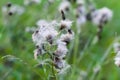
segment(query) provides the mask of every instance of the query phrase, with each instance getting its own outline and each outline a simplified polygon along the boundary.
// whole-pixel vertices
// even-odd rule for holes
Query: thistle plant
[[[4,21],[3,19],[4,24],[9,26],[13,24],[14,24],[15,20],[13,20],[13,18],[17,18],[21,16],[25,11],[25,8],[16,4],[11,4],[13,3],[9,2],[7,4],[2,7],[2,13],[3,17]],[[16,19],[16,21],[17,21],[17,20]]]
[[[100,9],[96,9],[95,5],[90,1],[88,1],[88,10],[89,10],[86,16],[87,20],[92,21],[93,24],[99,27],[98,28],[97,35],[99,41],[101,38],[101,34],[103,30],[103,28],[105,25],[106,23],[107,25],[107,21],[108,23],[111,19],[113,14],[112,11],[113,10],[108,9],[110,8],[104,7]]]
[[[98,32],[97,33],[98,39],[101,39],[101,33],[103,30],[103,25],[104,27],[106,23],[107,25],[107,22],[111,20],[113,14],[111,10],[109,8],[105,7],[102,8],[97,10],[96,9],[92,15],[92,20],[93,24],[97,25],[98,27]]]
[[[14,4],[13,4],[9,2],[4,6],[3,5],[2,10],[3,14],[7,16],[7,15],[12,16],[14,14],[20,15],[23,14],[24,10],[24,7]]]
[[[38,59],[39,54],[41,56],[45,54],[48,54],[49,56],[48,58],[50,59],[51,65],[55,71],[58,71],[56,72],[61,73],[61,71],[63,71],[67,66],[68,68],[68,65],[66,61],[65,62],[65,58],[69,50],[68,50],[67,46],[73,38],[74,37],[74,33],[71,28],[72,24],[72,21],[66,19],[66,18],[63,11],[61,11],[62,16],[62,20],[60,22],[54,21],[49,22],[44,20],[41,20],[37,22],[38,27],[37,30],[33,33],[32,37],[34,44],[35,42],[36,49],[34,51],[34,58],[37,59]]]
[[[58,11],[59,10],[60,11],[64,11],[64,13],[67,13],[70,9],[71,5],[69,1],[65,0],[64,0],[60,3]]]
[[[85,21],[88,20],[89,21],[98,27],[97,36],[98,40],[102,39],[101,38],[101,34],[103,30],[103,26],[105,26],[105,24],[111,20],[112,16],[113,15],[112,10],[108,9],[110,8],[104,7],[100,9],[96,9],[96,8],[92,1],[88,0],[86,4],[84,0],[77,0],[77,6],[78,4],[76,15],[77,13],[77,22],[76,20],[77,24],[78,33],[80,33],[81,30],[80,27],[87,22]],[[87,9],[86,7],[87,4]]]

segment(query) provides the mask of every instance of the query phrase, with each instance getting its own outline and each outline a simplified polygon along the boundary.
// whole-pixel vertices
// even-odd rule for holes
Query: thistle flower
[[[72,21],[66,20],[61,20],[60,26],[61,24],[60,29],[60,30],[65,29],[70,29],[72,24]]]
[[[50,22],[45,20],[39,20],[36,24],[38,27],[34,33],[33,32],[32,37],[33,41],[37,47],[36,48],[34,51],[34,56],[36,60],[38,56],[38,55],[46,53],[48,53],[52,56],[50,56],[52,59],[53,65],[54,63],[54,68],[59,71],[60,71],[64,68],[65,68],[67,64],[64,59],[65,58],[67,53],[68,53],[68,49],[67,46],[73,38],[74,37],[74,33],[71,29],[72,23],[72,21],[68,20],[67,21],[63,11],[61,11],[62,15],[62,19],[64,20],[62,20],[59,22],[58,22],[54,20]],[[51,49],[54,48],[55,45],[56,47],[55,49]]]
[[[73,39],[74,33],[71,34],[69,33],[65,34],[62,34],[60,38],[61,41],[67,43],[65,44],[71,43],[69,42]]]
[[[39,30],[36,30],[32,36],[32,38],[34,42],[39,44],[40,46],[42,43],[46,43],[47,40],[48,42],[48,37],[55,38],[58,34],[58,33],[54,28],[49,25],[45,26],[43,26],[39,27]]]
[[[103,8],[102,8],[98,10],[95,11],[92,17],[93,17],[92,20],[95,25],[97,25],[97,26],[106,24],[107,22],[111,20],[113,14],[111,10],[105,7]]]
[[[55,57],[54,62],[54,64],[57,69],[61,69],[65,67],[65,60],[57,58],[58,57]]]
[[[6,13],[11,16],[11,15],[15,14],[19,15],[23,14],[25,10],[24,9],[24,8],[18,5],[14,5],[10,3],[9,3],[5,6],[3,6],[2,11],[5,16],[7,16]]]
[[[58,46],[57,49],[54,53],[54,54],[57,58],[61,58],[61,59],[65,57],[68,51],[67,47],[65,42],[58,42]]]
[[[98,36],[98,40],[102,39],[101,38],[101,33],[103,29],[103,27],[107,22],[111,20],[112,16],[112,14],[113,14],[111,10],[105,7],[103,8],[102,8],[98,10],[94,11],[94,13],[92,15],[92,22],[96,25],[98,26],[98,30],[97,34]]]
[[[4,21],[3,19],[5,25],[9,25],[13,23],[15,21],[13,19],[20,16],[24,13],[25,10],[24,7],[14,4],[13,4],[9,2],[7,4],[2,7],[2,13],[3,17]]]
[[[62,11],[66,13],[68,10],[69,12],[70,6],[71,6],[69,1],[65,0],[61,2],[59,6],[59,11],[61,12]]]

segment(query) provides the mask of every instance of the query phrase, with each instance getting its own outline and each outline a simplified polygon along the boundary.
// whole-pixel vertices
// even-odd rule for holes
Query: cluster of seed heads
[[[68,20],[66,20],[65,16],[63,11],[61,11],[62,16],[62,20],[60,22],[54,21],[49,22],[44,20],[41,20],[37,22],[38,28],[33,34],[32,37],[34,44],[35,42],[36,48],[34,51],[34,56],[36,60],[38,56],[38,55],[42,55],[47,53],[51,55],[52,59],[52,61],[54,65],[55,68],[60,70],[66,66],[66,61],[64,60],[66,56],[67,52],[68,54],[68,50],[67,46],[73,38],[74,34],[72,30],[71,31],[72,21]],[[52,47],[53,49],[55,45],[56,46],[55,50],[52,50]],[[49,46],[50,48],[47,47]]]
[[[101,33],[103,29],[103,27],[107,22],[111,20],[113,14],[111,10],[109,8],[105,7],[104,7],[100,9],[96,9],[95,5],[90,1],[87,2],[87,7],[89,8],[86,8],[85,0],[78,0],[77,3],[78,5],[77,10],[77,14],[76,12],[77,16],[77,28],[81,27],[82,25],[86,23],[86,21],[91,21],[94,25],[98,26],[98,34],[97,32],[98,39],[101,39]],[[78,32],[80,32],[79,30]]]

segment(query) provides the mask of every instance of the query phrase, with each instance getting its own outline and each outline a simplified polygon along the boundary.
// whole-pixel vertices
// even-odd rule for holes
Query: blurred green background
[[[25,7],[25,11],[22,15],[17,17],[15,16],[7,17],[10,18],[10,23],[6,25],[4,23],[4,18],[2,12],[0,14],[0,80],[49,80],[48,77],[50,76],[49,74],[51,70],[47,66],[43,67],[33,67],[39,62],[35,60],[34,61],[33,51],[35,47],[32,41],[31,35],[33,34],[26,32],[25,31],[26,27],[29,26],[35,26],[36,21],[40,19],[51,20],[60,20],[61,18],[60,14],[58,11],[58,7],[61,1],[62,0],[55,0],[54,4],[49,4],[47,0],[41,0],[41,3],[36,5],[35,4],[30,6],[24,6]],[[102,34],[102,38],[98,43],[94,44],[92,43],[96,34],[97,30],[97,27],[92,25],[89,21],[83,28],[82,26],[82,33],[79,35],[76,34],[75,37],[74,41],[71,44],[70,50],[67,56],[67,62],[71,65],[71,69],[68,71],[63,75],[59,75],[57,76],[58,80],[120,80],[120,75],[119,77],[120,72],[120,68],[116,67],[114,63],[114,59],[115,53],[113,53],[112,45],[114,41],[118,38],[119,38],[120,32],[120,26],[119,28],[120,22],[120,4],[119,0],[94,0],[93,2],[95,3],[97,8],[107,7],[111,9],[113,12],[113,17],[111,21],[106,25],[104,27]],[[73,15],[73,8],[74,10],[76,6],[73,2],[71,11],[69,15],[66,17],[74,22],[72,27],[75,33],[76,33],[76,30],[75,24],[76,20],[75,15]],[[13,4],[17,4],[23,6],[23,1],[24,0],[1,0],[0,2],[0,6],[1,10],[2,8],[7,2],[11,2]],[[98,68],[99,72],[94,72],[97,71]]]

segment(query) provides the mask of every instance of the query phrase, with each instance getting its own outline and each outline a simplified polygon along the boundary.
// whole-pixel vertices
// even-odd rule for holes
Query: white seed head
[[[49,22],[44,20],[40,20],[35,24],[38,26],[38,30],[37,28],[36,30],[32,35],[33,42],[35,43],[37,49],[34,52],[34,56],[36,60],[38,55],[39,54],[43,54],[43,53],[51,51],[51,56],[52,54],[54,58],[53,61],[55,68],[60,70],[60,72],[62,68],[64,68],[66,64],[64,60],[63,60],[65,57],[68,51],[67,47],[67,43],[69,42],[73,39],[74,33],[75,32],[72,32],[71,28],[70,28],[72,24],[72,21],[67,20],[63,20],[59,23],[56,22],[58,21],[53,20],[55,21]],[[55,45],[57,49],[53,51],[51,50],[50,49],[48,50],[47,49],[46,47],[49,46],[50,43],[50,47],[54,46]],[[60,31],[61,26],[64,26],[65,32],[65,33],[62,31]]]
[[[20,15],[24,13],[25,9],[24,7],[17,5],[13,5],[9,7],[9,10],[7,6],[2,7],[2,11],[4,15],[5,14],[8,13],[6,14],[10,13]]]
[[[103,23],[106,22],[107,22],[111,20],[113,14],[111,10],[105,7],[103,8],[102,8],[98,10],[95,11],[92,15],[92,20],[95,25],[105,24]],[[101,19],[103,22],[101,24]]]
[[[73,39],[74,35],[75,34],[66,33],[68,34],[62,34],[60,38],[61,41],[68,43]]]
[[[54,55],[60,58],[64,58],[66,55],[68,51],[67,47],[65,42],[63,42],[59,41],[58,44],[57,50],[56,50],[54,54],[56,54]]]
[[[64,0],[66,1],[62,1],[59,6],[59,10],[61,13],[61,11],[65,12],[70,9],[70,5],[71,6],[69,1],[68,1]]]
[[[59,59],[55,59],[54,63],[56,68],[61,69],[65,67],[65,60]]]
[[[12,5],[14,6],[10,7],[9,12],[15,13],[19,15],[23,14],[25,10],[24,8],[18,5]]]
[[[72,21],[66,20],[62,20],[60,24],[62,28],[63,27],[66,29],[70,29],[72,25]]]
[[[54,29],[55,28],[50,25],[46,25],[48,26],[43,26],[39,27],[39,29],[33,33],[32,38],[34,43],[35,41],[36,44],[40,44],[39,45],[43,43],[46,43],[47,39],[48,41],[48,36],[50,36],[53,40],[58,34],[58,32]]]

